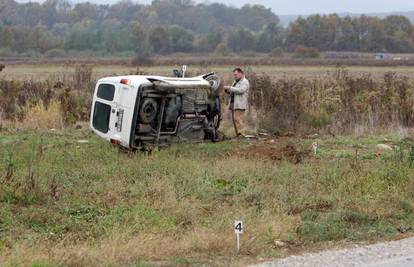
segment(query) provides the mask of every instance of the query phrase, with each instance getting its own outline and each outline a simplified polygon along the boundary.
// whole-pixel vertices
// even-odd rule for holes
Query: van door
[[[114,83],[105,81],[99,82],[96,87],[93,103],[93,108],[91,111],[91,127],[96,134],[113,143],[129,148],[131,147],[130,140],[132,130],[136,128],[133,127],[133,121],[135,104],[137,97],[138,88],[130,85],[127,79],[121,79],[119,83]]]
[[[114,83],[105,82],[103,83],[98,83],[96,87],[93,102],[93,107],[91,111],[91,128],[100,136],[110,141],[116,134],[115,129],[117,105],[117,85]]]

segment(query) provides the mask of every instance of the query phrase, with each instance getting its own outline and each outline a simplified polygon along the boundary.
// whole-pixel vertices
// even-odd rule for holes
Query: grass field
[[[3,131],[0,136],[0,266],[137,266],[238,265],[309,250],[356,242],[401,237],[401,233],[413,227],[414,179],[414,149],[409,140],[402,140],[396,136],[387,136],[396,146],[395,150],[381,155],[376,154],[376,144],[383,142],[385,137],[353,138],[349,137],[323,138],[313,140],[288,137],[267,141],[206,143],[189,145],[176,145],[150,154],[122,152],[91,134],[87,128],[48,131]],[[240,254],[235,251],[235,238],[232,226],[235,219],[243,219],[245,226]],[[318,142],[319,150],[315,157],[310,151],[312,142]]]
[[[32,79],[37,80],[41,80],[73,74],[76,65],[28,64],[16,64],[14,65],[7,65],[4,71],[0,73],[0,79],[17,80],[27,80]],[[273,77],[278,78],[285,76],[290,77],[312,77],[325,75],[336,68],[332,66],[266,66],[241,66],[247,70],[253,71],[257,73],[265,73]],[[414,67],[407,66],[393,67],[376,67],[354,66],[346,67],[350,72],[355,74],[368,73],[376,76],[380,76],[387,72],[395,72],[401,75],[405,75],[410,77],[414,77]],[[138,69],[130,66],[114,65],[95,65],[93,69],[94,78],[99,78],[114,75],[125,75],[135,73]],[[212,71],[216,72],[229,79],[232,70],[235,66],[221,66],[214,66],[205,67],[197,66],[189,66],[190,74],[198,74]],[[152,66],[150,67],[140,67],[138,70],[152,75],[164,75],[171,76],[173,68],[179,68],[176,66]]]

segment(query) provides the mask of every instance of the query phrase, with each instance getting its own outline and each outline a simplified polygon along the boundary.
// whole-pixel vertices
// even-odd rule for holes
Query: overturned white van
[[[218,76],[213,73],[191,78],[179,78],[155,76],[133,75],[102,78],[97,82],[92,103],[90,121],[90,127],[96,134],[114,144],[130,149],[137,149],[152,145],[160,145],[178,142],[195,142],[205,140],[217,140],[218,136],[217,132],[221,118],[220,98],[217,93],[220,83]]]

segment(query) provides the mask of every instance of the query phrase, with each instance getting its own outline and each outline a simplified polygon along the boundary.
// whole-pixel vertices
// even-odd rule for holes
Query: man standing
[[[232,117],[235,130],[237,136],[244,136],[245,126],[245,113],[248,106],[248,97],[250,85],[248,80],[245,77],[243,70],[240,68],[235,68],[233,71],[234,82],[233,82],[232,86],[224,86],[225,92],[230,94],[231,98],[230,105],[230,109],[232,113]]]

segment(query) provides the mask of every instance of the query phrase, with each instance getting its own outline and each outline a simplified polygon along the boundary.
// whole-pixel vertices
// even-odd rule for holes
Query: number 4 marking
[[[240,234],[243,233],[243,222],[241,221],[235,221],[234,224],[234,230],[236,234]]]

